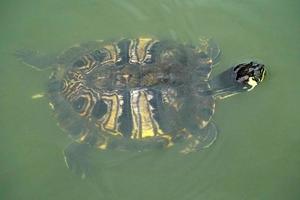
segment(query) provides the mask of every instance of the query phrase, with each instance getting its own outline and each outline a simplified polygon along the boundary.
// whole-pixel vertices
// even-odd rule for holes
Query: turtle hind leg
[[[213,122],[211,122],[203,129],[199,130],[199,133],[194,134],[193,133],[191,137],[187,139],[187,144],[180,152],[184,154],[186,154],[208,148],[214,143],[216,139],[218,134],[218,130],[216,126]]]
[[[64,151],[64,156],[67,167],[73,172],[78,175],[82,178],[84,179],[86,177],[91,175],[91,168],[89,160],[89,153],[91,149],[90,145],[88,144],[81,144],[77,142],[74,142],[69,145],[68,145]]]
[[[52,55],[47,55],[37,52],[39,51],[24,49],[18,49],[13,55],[27,65],[37,70],[44,70],[48,68],[52,67],[57,63],[57,59],[56,56]]]

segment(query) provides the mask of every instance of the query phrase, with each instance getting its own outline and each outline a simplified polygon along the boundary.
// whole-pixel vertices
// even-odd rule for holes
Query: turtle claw
[[[216,125],[212,122],[210,123],[209,123],[205,129],[201,131],[201,133],[193,135],[192,137],[188,139],[188,143],[187,144],[180,152],[180,153],[187,154],[205,149],[210,147],[215,141],[217,137],[218,133],[218,131]]]
[[[198,52],[205,56],[207,59],[208,57],[208,64],[214,64],[214,65],[219,61],[221,53],[220,49],[218,45],[213,39],[207,38],[199,38],[199,43]]]
[[[200,140],[201,144],[199,145],[198,149],[203,149],[208,148],[214,143],[217,138],[218,132],[217,128],[215,124],[211,122],[206,129],[205,134],[200,136]]]
[[[71,143],[64,151],[64,156],[67,167],[73,172],[79,176],[83,179],[91,175],[91,169],[88,157],[88,153],[89,147],[87,144]]]

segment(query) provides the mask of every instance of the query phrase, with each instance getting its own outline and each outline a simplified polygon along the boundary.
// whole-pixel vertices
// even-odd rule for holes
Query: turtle
[[[67,167],[84,178],[89,173],[89,161],[87,156],[90,149],[96,148],[101,151],[109,149],[142,151],[159,148],[165,149],[180,143],[182,145],[179,151],[184,154],[195,152],[210,147],[217,138],[218,129],[212,119],[215,109],[216,100],[221,99],[243,92],[250,91],[263,81],[265,74],[265,65],[256,61],[242,62],[227,69],[223,72],[213,77],[210,76],[213,68],[219,61],[221,53],[219,46],[213,39],[205,38],[195,44],[151,37],[138,37],[104,41],[100,40],[80,43],[71,47],[57,55],[47,55],[34,50],[18,50],[15,54],[22,62],[39,70],[51,69],[51,74],[47,82],[44,96],[48,97],[50,106],[61,128],[65,130],[72,139],[72,143],[63,151]],[[44,95],[37,95],[36,98]]]

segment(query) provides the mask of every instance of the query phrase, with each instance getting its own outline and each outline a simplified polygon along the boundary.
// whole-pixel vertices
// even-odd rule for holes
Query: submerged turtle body
[[[40,68],[53,66],[54,71],[50,77],[46,93],[50,100],[50,104],[61,126],[74,138],[75,142],[66,149],[65,154],[67,163],[70,168],[84,175],[86,164],[86,149],[91,146],[101,149],[117,149],[142,150],[160,147],[169,147],[179,141],[187,143],[181,152],[186,153],[210,146],[216,138],[217,130],[211,119],[215,108],[215,100],[244,91],[249,91],[262,81],[265,73],[263,65],[252,62],[240,64],[224,72],[214,79],[210,79],[210,73],[220,54],[219,46],[211,40],[203,40],[196,46],[185,44],[180,44],[173,41],[161,41],[151,38],[139,38],[135,39],[125,39],[109,42],[98,41],[86,43],[74,46],[55,58],[44,57],[32,52],[19,51],[16,55],[27,64]]]
[[[208,53],[198,49],[168,42],[160,42],[154,39],[146,38],[139,38],[134,40],[126,39],[110,43],[92,43],[96,47],[82,45],[74,48],[82,49],[84,53],[67,64],[60,65],[50,78],[48,93],[50,97],[50,102],[59,119],[60,125],[66,129],[79,142],[87,143],[105,150],[113,140],[122,138],[148,142],[149,138],[166,143],[166,146],[170,146],[175,138],[186,136],[198,123],[201,128],[206,127],[214,110],[214,99],[210,96],[202,96],[198,94],[196,85],[201,84],[202,89],[210,88],[207,81],[211,70],[212,60]],[[182,119],[177,117],[177,114],[186,115],[186,120],[192,112],[185,112],[189,109],[193,110],[199,104],[204,113],[199,112],[191,121],[191,127],[186,127]],[[199,56],[200,63],[195,67],[195,56]],[[195,80],[194,73],[199,69],[199,75]],[[218,49],[211,49],[214,53],[219,54]],[[193,103],[188,108],[187,103]],[[67,56],[63,54],[61,59]]]

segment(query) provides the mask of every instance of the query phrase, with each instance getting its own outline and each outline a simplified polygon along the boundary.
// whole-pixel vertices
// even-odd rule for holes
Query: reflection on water
[[[202,1],[198,0],[180,1],[163,0],[158,2],[132,0],[104,2],[100,1],[53,1],[45,2],[26,1],[22,2],[12,1],[1,4],[1,38],[0,54],[1,60],[0,77],[1,126],[0,165],[0,199],[141,199],[227,199],[298,199],[300,195],[297,187],[300,182],[299,166],[300,162],[298,154],[300,137],[296,125],[299,117],[296,111],[299,95],[296,81],[299,63],[298,55],[299,49],[298,2],[289,0],[284,2],[263,0],[250,2],[231,0],[225,3],[220,1]],[[91,156],[97,171],[91,179],[82,180],[67,170],[61,152],[70,142],[68,136],[57,126],[46,99],[31,100],[31,96],[44,91],[44,86],[51,71],[38,72],[24,66],[10,54],[16,50],[25,47],[51,53],[61,52],[65,47],[89,40],[139,36],[140,35],[175,39],[179,41],[196,42],[200,36],[210,36],[219,43],[222,51],[221,62],[214,68],[213,75],[247,58],[255,58],[265,63],[268,68],[268,75],[265,82],[257,90],[217,102],[214,120],[217,124],[220,133],[215,145],[207,150],[184,156],[177,153],[177,147],[166,151],[156,150],[142,153],[136,152],[95,151]]]

